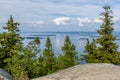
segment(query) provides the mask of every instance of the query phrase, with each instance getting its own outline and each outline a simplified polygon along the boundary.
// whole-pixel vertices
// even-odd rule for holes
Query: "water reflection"
[[[55,44],[56,48],[61,48],[61,47],[64,43],[64,42],[63,38],[58,38],[58,36],[55,40]]]
[[[74,43],[75,46],[76,46],[76,50],[79,54],[83,54],[84,53],[84,47],[86,43],[86,39],[89,39],[91,42],[92,38],[97,38],[98,37],[98,34],[95,33],[47,33],[48,36],[43,36],[43,35],[46,35],[46,33],[37,33],[33,35],[39,35],[39,37],[43,37],[43,39],[40,39],[41,40],[40,48],[41,48],[41,53],[42,51],[45,48],[45,44],[46,44],[46,39],[49,36],[51,40],[52,43],[52,45],[55,55],[58,55],[58,53],[61,53],[61,48],[63,46],[66,35],[68,35],[70,37],[72,43]],[[28,42],[31,41],[31,39],[25,39],[24,42],[26,45]],[[118,39],[115,42],[117,43],[117,45],[120,45],[120,40]],[[28,34],[25,34],[21,36],[28,36]],[[54,35],[54,36],[49,36],[49,34]],[[29,35],[32,35],[33,33],[29,33]],[[118,49],[120,51],[120,47]],[[119,38],[119,36],[116,37]],[[96,36],[97,35],[97,37]],[[117,34],[118,35],[118,34]],[[92,37],[91,37],[92,36]],[[94,36],[95,36],[95,37]]]

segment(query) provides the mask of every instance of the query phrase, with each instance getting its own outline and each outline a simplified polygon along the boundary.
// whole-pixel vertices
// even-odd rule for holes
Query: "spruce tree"
[[[113,27],[113,23],[114,25],[112,18],[114,17],[110,14],[112,14],[112,9],[111,11],[110,6],[107,5],[102,8],[105,10],[105,11],[100,14],[101,18],[100,18],[103,22],[101,26],[100,27],[100,28],[97,32],[99,33],[100,37],[95,40],[96,43],[94,45],[92,44],[93,42],[90,44],[87,42],[87,46],[86,44],[85,48],[88,54],[86,54],[83,56],[83,60],[84,60],[89,63],[89,62],[92,63],[109,63],[116,64],[120,64],[120,55],[118,51],[117,50],[118,47],[116,43],[115,42],[116,37],[115,36],[114,37],[112,33],[114,29]],[[91,49],[90,51],[90,47],[92,49],[92,50]],[[96,48],[93,47],[96,46]],[[92,53],[91,55],[91,51],[92,51]]]
[[[42,55],[43,61],[43,67],[45,68],[46,72],[46,74],[49,74],[55,71],[56,69],[56,58],[53,51],[52,46],[52,45],[51,41],[49,37],[47,37],[46,43],[45,47],[46,46],[44,50],[43,51],[43,55],[42,53],[43,57]]]
[[[34,60],[38,58],[40,54],[40,41],[38,37],[37,37],[32,41],[30,41],[26,47],[24,49],[24,54],[28,57]]]
[[[36,72],[39,72],[35,70],[38,70],[35,68],[39,68],[37,66],[37,61],[40,54],[40,41],[38,37],[37,37],[32,41],[30,41],[28,45],[25,47],[23,52],[24,54],[23,55],[23,59],[24,63],[25,63],[27,64],[24,66],[24,64],[23,65],[25,68],[25,71],[27,71],[28,77],[31,78],[35,78],[36,77],[38,73]],[[26,61],[26,62],[25,62],[25,61]]]
[[[40,43],[40,41],[37,36],[33,41],[30,41],[28,45],[24,47],[23,51],[19,54],[14,55],[10,58],[9,58],[5,61],[9,62],[6,64],[8,64],[7,68],[10,72],[11,70],[11,75],[13,76],[15,80],[19,80],[20,76],[22,79],[22,77],[31,78],[35,78],[37,75],[38,74],[37,71],[39,68],[37,65],[37,54],[41,53],[40,52],[40,47],[39,49]]]
[[[88,63],[93,63],[94,61],[94,64],[96,60],[95,56],[96,57],[95,53],[96,49],[95,39],[93,39],[91,43],[88,38],[85,46],[85,51],[84,52],[86,53],[81,55],[81,60],[82,60]]]
[[[5,60],[9,58],[10,58],[14,55],[15,55],[19,54],[22,49],[22,43],[23,45],[22,40],[24,39],[20,36],[18,32],[19,32],[18,25],[19,27],[19,23],[15,22],[14,21],[11,15],[10,18],[6,24],[6,26],[3,26],[3,28],[5,31],[4,32],[0,34],[0,67],[4,69],[6,67],[7,69],[7,63],[10,62]]]
[[[78,64],[79,64],[78,54],[75,50],[75,48],[74,44],[72,44],[68,35],[65,37],[64,45],[62,47],[62,51],[63,53],[58,56],[58,60],[59,66],[60,69],[64,69],[69,67],[74,66]]]
[[[113,17],[111,14],[113,13],[111,9],[110,10],[110,6],[107,5],[103,7],[104,9],[106,11],[101,13],[102,18],[100,18],[103,22],[103,24],[101,25],[99,30],[98,31],[99,35],[100,33],[100,38],[96,39],[96,43],[99,45],[97,49],[97,56],[98,54],[97,58],[98,62],[103,63],[108,63],[119,64],[119,54],[117,50],[118,47],[114,41],[115,41],[116,37],[112,35],[113,29],[114,31],[113,24],[114,24],[112,19]]]
[[[7,63],[8,61],[6,68],[7,71],[11,74],[14,79],[15,80],[19,80],[19,77],[25,77],[29,78],[28,75],[28,70],[26,70],[26,66],[28,66],[28,65],[27,61],[28,63],[27,59],[24,59],[24,54],[19,55],[21,54],[17,54],[15,55],[14,55],[10,58],[6,59]],[[26,74],[23,74],[24,73]]]

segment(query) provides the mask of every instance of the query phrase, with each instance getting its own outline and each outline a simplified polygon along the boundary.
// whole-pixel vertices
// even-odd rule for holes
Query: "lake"
[[[25,42],[25,46],[29,41],[33,40],[37,35],[40,39],[41,43],[40,45],[41,51],[45,48],[46,38],[49,36],[51,40],[53,49],[55,53],[55,55],[58,55],[58,53],[61,53],[61,46],[63,46],[64,42],[64,40],[67,34],[70,38],[72,43],[76,46],[76,50],[79,54],[83,54],[84,52],[84,47],[86,43],[86,39],[89,39],[90,41],[94,38],[98,38],[99,36],[97,32],[22,32],[20,33],[22,37],[25,37],[24,44]],[[116,36],[116,41],[114,42],[118,43],[116,44],[120,46],[120,32],[114,32],[113,35]],[[120,47],[119,46],[118,51],[120,51]]]

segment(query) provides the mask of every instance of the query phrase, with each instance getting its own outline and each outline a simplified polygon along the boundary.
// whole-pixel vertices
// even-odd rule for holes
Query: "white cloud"
[[[118,19],[120,22],[120,4],[120,0],[104,0],[106,1],[98,0],[10,0],[0,0],[0,12],[1,10],[0,17],[0,23],[5,23],[8,19],[11,14],[13,15],[14,19],[23,24],[24,23],[35,24],[35,26],[39,26],[43,28],[45,30],[50,30],[48,29],[56,30],[56,29],[60,30],[64,30],[65,27],[56,27],[53,28],[51,27],[56,26],[51,23],[51,19],[56,25],[67,25],[71,26],[71,27],[67,29],[72,31],[76,25],[82,26],[87,25],[85,26],[89,25],[88,22],[94,22],[90,24],[98,23],[102,23],[101,22],[100,20],[95,18],[96,17],[103,11],[102,6],[108,2],[109,2],[114,13],[114,15],[118,20],[114,20],[118,22],[119,24]],[[88,27],[84,27],[80,29],[82,29],[86,30],[87,29],[92,29]],[[28,30],[25,28],[31,29],[28,27],[24,27],[20,30]],[[76,17],[83,17],[82,20],[80,19],[77,20]],[[47,21],[47,24],[41,21],[38,20],[43,20]],[[87,19],[87,17],[84,21],[84,17],[86,17],[86,16],[92,20]],[[66,19],[65,15],[70,16]],[[63,18],[59,17],[61,16],[65,16]],[[41,25],[41,24],[45,24],[46,25]],[[79,28],[78,26],[76,30]],[[36,30],[38,29],[37,27]],[[23,13],[24,11],[24,15]],[[30,24],[29,26],[31,26]],[[37,21],[39,22],[36,22]],[[43,26],[45,27],[42,27]]]
[[[62,44],[63,45],[64,42],[65,41],[60,38],[56,38],[55,43],[57,48],[61,48]]]
[[[32,23],[31,22],[32,26],[36,27],[40,26],[39,27],[45,24],[46,24],[46,22],[42,20],[37,21]],[[30,23],[29,22],[29,24],[30,24]]]
[[[119,19],[115,17],[113,18],[113,22],[115,22],[119,21]]]
[[[83,18],[77,18],[77,19],[79,22],[86,23],[86,22],[89,23],[92,21],[87,17]]]
[[[77,25],[81,27],[85,25],[83,23],[79,23],[79,24]]]
[[[39,20],[41,21],[37,21],[36,24],[38,25],[42,25],[46,23],[45,21]]]
[[[99,18],[94,18],[93,22],[98,23],[102,23],[103,21]]]
[[[57,18],[52,20],[52,22],[53,22],[57,25],[68,25],[69,20],[70,22],[70,17],[59,17]]]
[[[91,23],[91,20],[87,17],[83,18],[77,18],[78,22],[78,26],[84,26],[84,23]]]

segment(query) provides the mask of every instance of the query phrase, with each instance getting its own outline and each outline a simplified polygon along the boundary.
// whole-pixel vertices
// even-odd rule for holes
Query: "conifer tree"
[[[96,43],[99,45],[97,51],[97,56],[98,54],[97,58],[98,62],[103,63],[108,63],[119,64],[119,54],[117,50],[118,46],[117,45],[114,41],[115,41],[116,37],[112,35],[113,29],[114,31],[113,24],[114,24],[112,19],[113,17],[111,14],[113,13],[111,9],[110,10],[110,6],[107,5],[103,7],[104,9],[106,11],[101,13],[102,18],[100,18],[103,22],[102,26],[101,24],[99,31],[98,29],[98,33],[99,33],[101,37],[96,40]]]
[[[97,63],[109,63],[116,64],[120,64],[120,54],[117,50],[118,47],[116,43],[115,42],[116,37],[115,36],[114,37],[112,33],[114,29],[113,27],[113,23],[114,24],[112,19],[113,17],[112,15],[111,17],[112,11],[110,8],[111,7],[107,5],[103,7],[105,11],[100,14],[101,18],[100,18],[103,22],[98,31],[98,32],[100,36],[100,37],[95,40],[96,44],[95,45],[97,45],[95,49],[94,50],[94,46],[92,43],[90,44],[87,43],[87,45],[85,47],[88,54],[84,55],[84,60],[86,60],[86,62]],[[91,55],[91,49],[90,51],[91,45],[93,49],[92,49],[93,51]]]
[[[46,74],[49,74],[55,71],[56,69],[55,65],[56,67],[56,58],[53,51],[52,46],[52,45],[51,41],[49,37],[47,37],[46,43],[45,47],[46,46],[44,50],[43,51],[43,57],[42,55],[43,61],[43,67],[45,68],[46,72]]]
[[[19,55],[21,54],[18,54],[14,55],[10,58],[6,59],[7,63],[8,61],[6,68],[7,71],[11,74],[14,79],[15,80],[19,80],[19,77],[22,77],[20,76],[25,77],[29,78],[28,75],[28,70],[26,70],[26,66],[28,66],[28,65],[27,61],[28,63],[27,59],[24,59],[24,54]],[[23,74],[24,72],[26,74]],[[25,75],[23,76],[21,75]]]
[[[35,68],[39,68],[37,66],[37,61],[40,54],[40,41],[38,37],[37,36],[34,40],[29,42],[29,43],[24,49],[23,54],[24,52],[23,59],[25,62],[26,60],[25,64],[26,62],[26,66],[22,65],[25,67],[25,71],[27,71],[29,79],[30,78],[35,78],[37,74],[37,70],[36,72],[37,69]]]
[[[84,50],[85,54],[81,55],[81,60],[83,60],[88,63],[93,63],[94,61],[94,64],[96,60],[95,56],[96,57],[95,53],[96,49],[95,39],[93,39],[91,43],[89,40],[88,38],[85,46],[85,52]]]
[[[23,51],[19,54],[14,55],[10,58],[9,58],[6,60],[8,63],[7,69],[10,71],[11,71],[11,75],[13,76],[15,80],[19,80],[19,77],[34,78],[36,77],[37,73],[37,69],[39,69],[37,66],[37,54],[41,53],[40,52],[40,48],[39,47],[40,45],[40,41],[37,36],[33,41],[30,41],[28,45],[24,47]]]
[[[74,66],[80,63],[79,62],[77,51],[76,53],[74,44],[72,44],[68,35],[65,37],[64,45],[62,47],[62,51],[63,53],[58,56],[58,61],[60,69],[64,69],[69,67]]]
[[[32,41],[30,41],[24,50],[24,54],[28,57],[34,60],[38,58],[36,57],[39,57],[40,53],[40,41],[38,37],[37,37]]]
[[[14,55],[17,55],[19,52],[20,54],[20,52],[22,49],[22,43],[23,45],[22,41],[23,39],[24,38],[20,37],[19,33],[18,35],[19,29],[18,30],[19,23],[15,22],[14,21],[11,15],[10,18],[6,24],[6,26],[3,26],[3,28],[5,31],[4,32],[0,34],[0,67],[4,69],[6,66],[7,68],[7,63],[9,62],[6,62],[6,59],[10,58]]]

